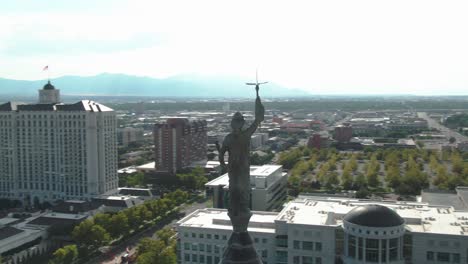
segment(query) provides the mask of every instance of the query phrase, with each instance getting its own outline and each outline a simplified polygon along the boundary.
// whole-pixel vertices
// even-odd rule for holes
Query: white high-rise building
[[[23,104],[10,102],[0,105],[0,198],[19,199],[25,204],[62,199],[88,199],[94,196],[116,191],[118,186],[117,163],[116,115],[112,109],[93,101],[85,100],[72,104],[65,104],[59,103],[59,92],[48,82],[40,92],[40,104]]]

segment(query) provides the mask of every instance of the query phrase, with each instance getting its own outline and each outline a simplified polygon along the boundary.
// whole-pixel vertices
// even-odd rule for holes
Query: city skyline
[[[254,79],[255,68],[259,68],[260,79],[275,82],[284,87],[301,89],[313,94],[407,94],[426,95],[449,94],[466,94],[468,82],[468,52],[465,48],[468,43],[468,37],[462,34],[468,19],[464,14],[468,4],[462,1],[443,3],[436,1],[395,1],[388,3],[369,1],[340,1],[323,3],[299,1],[289,5],[262,1],[250,2],[222,3],[212,1],[180,2],[141,1],[137,4],[129,1],[86,1],[74,2],[50,1],[46,4],[25,0],[2,4],[0,22],[5,26],[0,29],[0,65],[3,78],[34,80],[48,78],[42,70],[45,65],[49,65],[51,78],[67,75],[90,76],[105,72],[162,78],[184,74],[207,76],[239,76],[249,81]]]

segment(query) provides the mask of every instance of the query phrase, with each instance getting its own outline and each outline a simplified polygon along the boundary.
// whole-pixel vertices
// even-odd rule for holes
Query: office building
[[[157,172],[164,172],[172,174],[180,170],[188,167],[192,162],[206,159],[207,139],[207,122],[204,120],[190,120],[186,118],[169,118],[163,123],[155,124],[153,133],[155,146],[155,164]]]
[[[0,105],[0,197],[20,200],[25,205],[31,205],[46,201],[77,199],[89,199],[94,196],[110,192],[118,188],[117,164],[116,116],[113,110],[101,104],[89,100],[85,100],[72,104],[59,103],[59,92],[49,81],[40,92],[40,102],[36,104],[25,104],[10,102]]]
[[[123,146],[127,146],[131,143],[135,142],[139,142],[143,140],[144,138],[144,132],[142,128],[138,128],[126,127],[127,128],[122,128],[118,129],[117,133],[118,143]]]
[[[455,209],[449,206],[441,206],[418,202],[375,201],[336,197],[299,196],[296,200],[289,202],[281,212],[253,212],[248,230],[253,238],[255,246],[264,263],[319,264],[328,264],[343,263],[348,264],[381,263],[467,263],[468,243],[468,211]],[[197,263],[216,264],[222,256],[223,249],[227,243],[232,227],[225,209],[199,209],[178,222],[178,251],[180,263]]]
[[[250,166],[251,201],[251,209],[258,211],[268,211],[276,209],[282,205],[286,199],[287,193],[287,174],[282,172],[282,166],[278,165],[264,165],[262,166]],[[227,208],[229,201],[229,178],[227,173],[205,184],[208,196],[212,196],[213,202],[213,207],[218,208]]]

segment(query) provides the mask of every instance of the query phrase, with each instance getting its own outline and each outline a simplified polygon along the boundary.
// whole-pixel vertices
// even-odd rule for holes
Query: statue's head
[[[231,126],[234,131],[242,129],[242,128],[244,125],[245,121],[243,116],[240,112],[236,112],[233,116],[231,123]]]

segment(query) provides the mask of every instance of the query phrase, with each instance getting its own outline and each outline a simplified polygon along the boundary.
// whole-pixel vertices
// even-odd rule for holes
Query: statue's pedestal
[[[261,264],[262,262],[256,251],[254,247],[253,242],[248,232],[233,232],[228,242],[228,246],[224,252],[223,258],[219,264]]]

